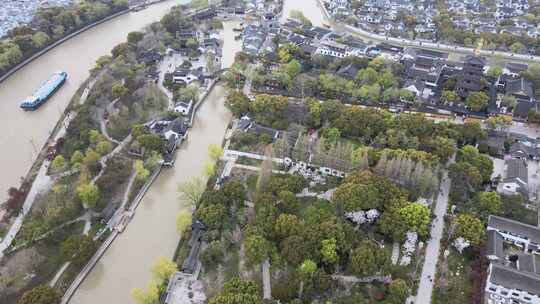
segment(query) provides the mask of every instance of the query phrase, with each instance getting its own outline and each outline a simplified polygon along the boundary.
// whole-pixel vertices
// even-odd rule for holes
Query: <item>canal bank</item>
[[[0,113],[5,114],[0,121],[0,145],[3,149],[0,165],[3,169],[3,173],[0,177],[0,203],[6,199],[7,189],[12,186],[18,186],[21,177],[25,176],[36,159],[37,155],[49,136],[52,129],[60,118],[66,107],[77,90],[89,76],[89,71],[100,56],[108,54],[113,47],[119,43],[125,41],[127,34],[132,31],[140,30],[152,22],[157,21],[173,6],[187,1],[170,0],[150,6],[144,10],[127,13],[93,27],[66,41],[39,57],[20,69],[0,84]],[[19,102],[32,93],[46,79],[56,70],[65,70],[68,74],[68,79],[65,85],[44,105],[39,110],[32,112],[26,112],[19,109]]]
[[[199,108],[188,138],[182,144],[177,152],[176,160],[172,168],[164,169],[142,200],[135,215],[125,230],[119,234],[74,294],[70,302],[78,304],[109,303],[134,303],[129,292],[136,287],[144,287],[152,281],[150,267],[161,256],[172,257],[180,236],[176,230],[176,213],[190,207],[180,201],[177,189],[179,183],[201,176],[208,157],[208,146],[212,144],[221,145],[231,115],[224,105],[226,90],[221,84],[216,84]],[[225,22],[222,34],[223,44],[223,67],[230,67],[237,51],[241,50],[241,42],[234,40],[233,28],[237,27],[240,22]]]

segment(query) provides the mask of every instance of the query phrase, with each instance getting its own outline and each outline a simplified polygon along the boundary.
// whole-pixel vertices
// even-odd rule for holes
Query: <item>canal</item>
[[[0,144],[2,148],[0,160],[0,167],[3,171],[0,175],[0,203],[7,199],[7,189],[12,186],[18,186],[21,177],[25,175],[33,163],[38,152],[44,144],[54,126],[75,92],[89,75],[89,71],[93,66],[98,57],[108,54],[115,45],[126,40],[127,34],[132,31],[140,30],[151,22],[158,21],[172,6],[180,2],[176,0],[152,5],[140,12],[131,12],[108,21],[78,35],[53,49],[24,67],[0,84],[0,112],[3,116],[0,120]],[[54,71],[63,70],[68,73],[68,79],[65,85],[44,105],[39,110],[32,112],[26,112],[18,108],[20,101],[32,94]]]
[[[130,294],[130,290],[136,287],[144,288],[152,281],[150,269],[153,263],[161,256],[172,257],[180,236],[176,230],[176,214],[182,209],[188,208],[179,199],[177,189],[179,183],[201,176],[205,163],[208,159],[207,149],[210,144],[221,145],[227,125],[230,121],[231,115],[224,105],[225,88],[217,84],[202,105],[197,115],[187,141],[183,142],[177,153],[176,161],[173,167],[164,169],[142,201],[127,229],[117,238],[75,294],[70,303],[77,304],[112,303],[135,303]],[[228,67],[232,64],[235,55],[241,48],[241,42],[234,40],[235,33],[232,28],[239,26],[239,22],[226,22],[221,36],[224,41],[223,58],[223,67]]]
[[[71,98],[82,83],[89,75],[88,71],[99,56],[107,54],[117,44],[125,40],[128,32],[141,29],[146,25],[161,18],[171,7],[180,2],[176,0],[155,5],[139,12],[126,14],[98,26],[66,42],[28,65],[0,84],[0,110],[4,117],[0,122],[4,130],[0,134],[0,145],[3,149],[0,164],[4,173],[0,177],[0,200],[5,196],[7,188],[18,183],[20,177],[26,173],[40,148]],[[118,237],[83,283],[70,302],[77,304],[112,303],[131,303],[130,290],[136,287],[146,287],[151,280],[150,267],[161,256],[171,257],[179,239],[175,224],[177,212],[185,207],[178,198],[177,185],[201,174],[207,157],[208,144],[221,144],[226,127],[230,120],[230,114],[224,106],[225,88],[216,86],[200,109],[188,139],[182,144],[173,168],[164,170],[144,198],[133,219],[124,232]],[[36,112],[25,112],[18,109],[19,101],[31,93],[53,72],[60,69],[68,71],[69,79],[65,86],[46,104]],[[283,17],[289,16],[290,10],[299,9],[316,25],[322,25],[322,16],[316,0],[285,0]],[[238,22],[225,22],[222,37],[224,41],[223,60],[225,67],[231,66],[237,51],[241,50],[241,41],[234,40],[233,28],[238,26]]]

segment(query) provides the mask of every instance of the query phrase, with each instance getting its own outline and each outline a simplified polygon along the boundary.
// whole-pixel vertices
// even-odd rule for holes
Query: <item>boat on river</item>
[[[20,107],[25,110],[35,110],[43,104],[64,84],[67,78],[67,73],[63,71],[55,72],[47,81],[45,81],[35,93],[21,102]]]

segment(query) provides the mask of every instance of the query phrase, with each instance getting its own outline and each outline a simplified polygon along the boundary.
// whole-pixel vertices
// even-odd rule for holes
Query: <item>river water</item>
[[[290,11],[296,10],[301,12],[311,21],[314,26],[322,26],[324,20],[323,13],[321,9],[318,5],[318,0],[284,0],[283,12],[281,20],[284,21],[290,16]]]
[[[2,117],[0,121],[0,167],[2,171],[0,175],[0,203],[7,198],[7,189],[11,186],[18,186],[21,177],[26,174],[55,124],[71,98],[82,83],[89,75],[89,71],[94,65],[97,58],[108,53],[115,45],[126,40],[127,34],[132,31],[139,30],[150,23],[158,20],[173,6],[180,1],[168,1],[150,6],[146,9],[138,12],[132,12],[118,17],[97,26],[69,40],[30,63],[0,84],[0,113]],[[66,83],[49,101],[36,111],[32,112],[26,112],[18,108],[20,101],[34,92],[51,74],[59,69],[68,72],[68,79]]]
[[[70,303],[79,304],[110,303],[134,303],[129,291],[135,287],[145,288],[152,280],[150,270],[151,266],[160,256],[171,257],[179,240],[179,235],[176,230],[176,215],[178,211],[187,207],[178,198],[177,187],[179,183],[201,175],[208,156],[207,148],[211,144],[221,144],[227,125],[231,118],[229,111],[224,106],[225,89],[218,84],[212,91],[198,112],[187,141],[182,144],[173,168],[165,168],[143,199],[127,229],[121,234],[117,238],[75,294]],[[239,22],[226,22],[222,37],[224,39],[223,62],[224,67],[229,67],[233,62],[235,53],[241,49],[241,41],[235,41],[233,28],[238,26]]]

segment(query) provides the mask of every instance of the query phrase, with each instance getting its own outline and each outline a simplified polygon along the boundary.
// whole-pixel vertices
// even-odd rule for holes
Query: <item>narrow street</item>
[[[439,256],[440,248],[440,242],[442,238],[444,227],[444,217],[446,213],[448,205],[450,187],[451,183],[446,169],[443,174],[443,178],[434,213],[437,217],[432,221],[431,238],[427,243],[425,255],[425,260],[422,269],[418,291],[415,302],[415,304],[427,304],[431,303],[431,298],[433,289],[433,285],[435,280],[436,268]]]

